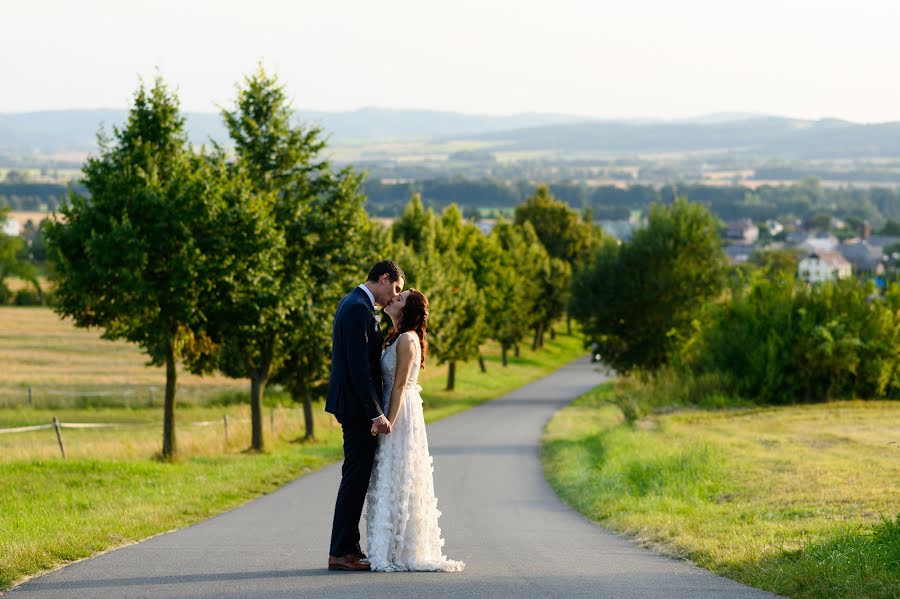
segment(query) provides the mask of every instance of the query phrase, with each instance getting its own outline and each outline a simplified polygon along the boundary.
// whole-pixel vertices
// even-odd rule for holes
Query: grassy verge
[[[317,442],[297,442],[303,431],[301,411],[278,406],[264,418],[267,452],[258,456],[242,452],[250,444],[247,405],[185,405],[177,411],[180,460],[169,465],[151,459],[160,447],[162,409],[142,407],[58,408],[51,409],[22,407],[0,410],[0,428],[46,423],[54,415],[64,422],[114,422],[128,425],[122,428],[84,430],[62,429],[68,459],[61,459],[53,430],[0,436],[0,478],[4,487],[0,500],[0,591],[35,573],[164,531],[182,527],[241,504],[341,457],[340,428],[319,404],[316,409]],[[520,359],[512,358],[507,369],[500,366],[499,349],[492,343],[483,348],[488,373],[481,373],[477,363],[457,365],[457,391],[445,392],[446,366],[429,365],[420,378],[429,422],[448,416],[501,395],[546,374],[584,353],[580,337],[560,335],[536,353],[524,348]],[[230,420],[227,442],[220,421],[227,414]],[[211,425],[195,426],[193,422],[215,422]]]
[[[650,415],[629,424],[612,400],[616,391],[605,384],[558,413],[546,427],[542,455],[546,476],[562,499],[594,520],[738,581],[791,597],[900,597],[900,448],[900,403],[855,401],[803,406],[702,411],[694,409]]]

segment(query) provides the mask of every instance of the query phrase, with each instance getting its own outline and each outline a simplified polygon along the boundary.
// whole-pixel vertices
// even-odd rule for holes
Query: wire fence
[[[119,388],[105,389],[52,388],[37,386],[28,386],[18,390],[4,389],[0,394],[0,408],[14,408],[29,407],[51,409],[97,407],[161,407],[164,401],[164,389],[156,386],[132,386]],[[176,391],[177,401],[181,404],[200,404],[215,400],[221,400],[222,396],[246,397],[247,392],[243,389],[224,387],[187,387],[177,386]]]
[[[122,422],[62,422],[55,415],[49,423],[7,428],[0,428],[0,435],[34,432],[44,430],[54,430],[61,457],[66,458],[66,452],[62,429],[122,429],[142,427],[161,427],[162,421]],[[251,422],[250,418],[240,418],[224,414],[221,419],[181,423],[182,426],[199,427],[215,427],[220,426],[223,433],[225,446],[229,444],[229,427],[231,427],[231,434],[235,432],[234,425]],[[288,409],[281,407],[270,408],[268,421],[269,429],[272,434],[283,428],[286,422],[294,416],[302,413],[302,409]],[[277,428],[276,423],[282,425]]]

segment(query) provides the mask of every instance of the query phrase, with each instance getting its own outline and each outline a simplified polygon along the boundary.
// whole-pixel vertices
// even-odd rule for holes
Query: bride
[[[464,562],[451,560],[442,554],[443,541],[438,523],[439,512],[434,492],[432,459],[429,454],[418,375],[425,362],[428,301],[420,291],[410,289],[397,296],[383,308],[393,324],[386,339],[381,361],[387,417],[391,425],[391,432],[380,437],[367,497],[368,560],[373,571],[461,571],[465,566]]]

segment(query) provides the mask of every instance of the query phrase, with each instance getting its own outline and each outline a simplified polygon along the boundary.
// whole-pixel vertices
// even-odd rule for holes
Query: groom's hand
[[[373,420],[373,424],[372,428],[373,434],[387,434],[391,432],[391,428],[390,423],[387,418],[383,414],[377,418]]]

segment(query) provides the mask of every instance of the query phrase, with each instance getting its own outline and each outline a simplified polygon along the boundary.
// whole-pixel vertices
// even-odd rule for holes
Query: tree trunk
[[[446,390],[450,391],[454,390],[455,386],[455,375],[456,365],[455,361],[450,361],[448,367],[448,376]]]
[[[252,432],[251,449],[258,451],[262,451],[264,447],[262,419],[262,401],[265,383],[261,376],[257,373],[251,376],[251,426]]]
[[[479,353],[478,358],[479,366],[482,373],[486,373],[487,372],[483,356]]]
[[[315,440],[314,431],[314,424],[312,408],[312,400],[310,390],[306,389],[303,395],[303,404],[305,427],[305,439],[310,440]]]
[[[171,458],[176,454],[175,419],[175,397],[177,377],[175,352],[174,343],[174,337],[170,337],[166,344],[165,351],[166,383],[165,391],[164,408],[163,443],[162,456],[165,458]]]
[[[514,357],[519,358],[520,356],[520,346],[518,342],[517,341],[514,345]]]
[[[567,335],[571,336],[572,334],[571,321],[571,316],[567,313],[566,317],[567,331]]]
[[[555,330],[552,326],[549,328],[550,334],[550,338],[551,340],[555,340],[556,337]]]
[[[269,341],[264,347],[259,368],[250,371],[251,387],[251,427],[252,431],[251,448],[256,451],[264,451],[262,402],[265,388],[269,378],[274,355],[274,337],[270,336]]]
[[[534,335],[532,345],[532,350],[535,351],[538,349],[539,339],[539,335],[540,325],[536,325],[534,331]]]
[[[507,356],[508,350],[508,345],[504,344],[502,344],[501,348],[502,362],[502,366],[507,368],[508,364],[508,360]]]

